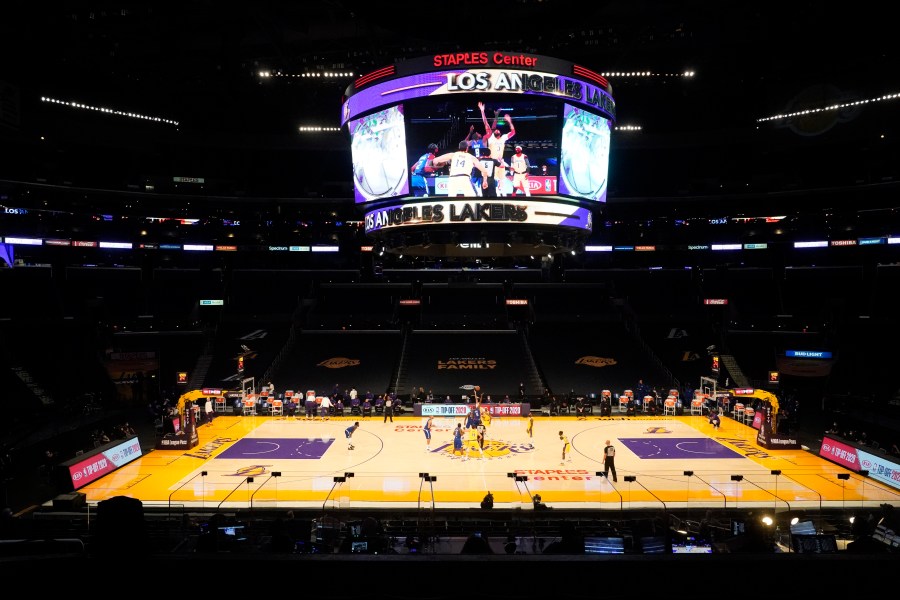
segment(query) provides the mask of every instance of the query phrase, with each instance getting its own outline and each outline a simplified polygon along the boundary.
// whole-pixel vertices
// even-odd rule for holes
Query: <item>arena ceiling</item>
[[[296,134],[302,125],[337,126],[342,93],[352,78],[259,77],[262,71],[288,74],[350,72],[356,76],[405,58],[473,49],[516,51],[559,57],[611,75],[620,125],[640,126],[640,133],[614,136],[622,168],[621,189],[611,189],[611,197],[656,193],[636,185],[646,164],[659,164],[691,147],[706,146],[713,157],[732,144],[741,164],[757,159],[759,135],[779,134],[778,144],[804,145],[813,137],[824,143],[865,143],[883,126],[896,124],[896,109],[871,117],[876,108],[857,107],[810,118],[760,124],[760,118],[836,103],[850,103],[900,91],[896,75],[897,43],[882,5],[863,2],[840,12],[820,2],[718,2],[649,0],[581,2],[553,0],[511,0],[496,4],[475,3],[461,10],[432,3],[319,1],[222,3],[192,0],[162,3],[92,2],[57,3],[7,2],[0,11],[0,49],[4,57],[0,78],[21,105],[14,129],[19,136],[37,135],[45,116],[33,106],[41,96],[65,99],[176,120],[182,139],[215,147],[263,147],[346,153],[348,143],[343,133],[313,137]],[[691,180],[716,182],[728,165],[710,165],[710,173],[696,172]],[[122,123],[110,118],[92,125],[120,131]],[[677,171],[696,167],[691,164],[678,164]]]
[[[302,73],[317,71],[347,71],[358,75],[402,58],[479,48],[536,53],[574,61],[600,72],[653,72],[653,77],[612,77],[622,121],[633,121],[652,131],[678,130],[686,121],[693,129],[743,127],[759,118],[789,110],[801,95],[851,97],[884,93],[897,63],[896,42],[881,11],[837,11],[823,3],[658,1],[566,2],[554,0],[512,0],[487,9],[482,3],[461,11],[424,3],[331,2],[248,2],[235,5],[206,1],[165,2],[140,5],[125,2],[7,3],[2,11],[5,80],[48,93],[76,94],[99,103],[115,102],[145,113],[170,115],[187,127],[212,127],[230,119],[273,130],[303,120],[336,121],[341,92],[350,79],[265,82],[257,74],[262,70]],[[693,78],[663,76],[693,71]]]

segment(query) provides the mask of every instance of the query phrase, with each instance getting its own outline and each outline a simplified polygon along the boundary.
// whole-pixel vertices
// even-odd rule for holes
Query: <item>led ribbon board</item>
[[[403,102],[411,99],[451,94],[492,93],[540,96],[566,101],[597,113],[614,122],[616,118],[616,107],[608,81],[600,75],[573,63],[545,56],[496,52],[470,52],[419,58],[399,63],[379,76],[375,73],[362,77],[347,89],[341,112],[341,125],[345,126],[349,120],[378,108]]]
[[[588,230],[592,230],[592,214],[589,209],[559,202],[540,201],[536,202],[526,202],[524,197],[511,201],[496,199],[489,201],[448,200],[390,205],[365,213],[365,233],[414,226],[448,224],[465,226],[470,225],[482,226],[488,223],[497,223],[563,226]]]

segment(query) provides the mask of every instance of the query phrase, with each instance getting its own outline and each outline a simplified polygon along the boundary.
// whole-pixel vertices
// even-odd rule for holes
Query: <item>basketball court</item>
[[[471,441],[462,454],[453,452],[453,430],[462,418],[434,418],[432,443],[427,447],[423,429],[425,418],[405,416],[384,423],[383,418],[336,417],[329,420],[283,417],[228,415],[199,427],[200,444],[189,450],[154,450],[80,490],[90,504],[121,495],[140,499],[145,505],[211,509],[216,508],[459,508],[478,507],[488,490],[494,495],[495,507],[531,506],[536,493],[550,508],[648,509],[768,507],[778,511],[807,508],[840,508],[897,503],[900,493],[803,450],[766,450],[755,445],[756,429],[726,418],[717,431],[701,416],[631,417],[534,417],[533,438],[526,433],[527,417],[494,417],[488,427],[483,452]],[[616,448],[617,482],[604,478],[601,452],[608,438]],[[360,423],[350,450],[344,430],[358,419]],[[573,451],[563,462],[560,430],[568,437]]]

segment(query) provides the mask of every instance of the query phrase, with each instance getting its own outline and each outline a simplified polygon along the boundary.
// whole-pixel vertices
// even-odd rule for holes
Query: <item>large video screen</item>
[[[425,56],[395,63],[360,76],[347,88],[341,108],[341,124],[348,126],[352,138],[357,202],[427,198],[426,202],[476,197],[509,198],[558,195],[592,203],[607,201],[611,124],[615,121],[616,107],[607,78],[581,65],[550,57],[516,52],[480,51]],[[401,176],[397,157],[405,143],[405,177]],[[396,133],[381,130],[394,125]],[[509,201],[499,200],[492,205],[499,206]]]
[[[424,98],[407,106],[407,135],[411,182],[411,194],[415,197],[433,196],[504,197],[557,194],[560,131],[562,123],[560,103],[547,98],[521,98],[472,94],[461,97]],[[441,159],[438,166],[427,165],[429,157]],[[479,164],[487,175],[485,179],[475,162]],[[460,156],[461,152],[471,155],[470,160]],[[465,144],[464,151],[460,151],[460,142]]]
[[[569,104],[564,104],[561,148],[559,189],[561,194],[602,202],[606,202],[609,165],[610,135],[610,120]]]
[[[406,141],[404,123],[403,107],[398,105],[349,122],[355,198],[357,203],[403,196],[409,194],[409,180],[407,176],[406,157]]]

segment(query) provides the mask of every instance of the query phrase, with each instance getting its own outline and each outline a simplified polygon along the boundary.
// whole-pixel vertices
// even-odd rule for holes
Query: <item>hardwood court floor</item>
[[[805,508],[841,508],[899,502],[900,492],[852,473],[805,450],[766,450],[755,445],[756,429],[726,418],[715,431],[704,416],[662,417],[535,417],[533,437],[526,435],[527,418],[492,418],[483,453],[470,446],[464,455],[453,454],[452,431],[461,419],[435,418],[432,443],[426,447],[422,418],[406,416],[385,423],[382,418],[341,417],[322,421],[302,418],[228,415],[199,428],[200,445],[188,451],[156,450],[81,489],[90,504],[121,495],[137,498],[148,506],[219,508],[399,507],[476,508],[488,490],[492,492],[497,507],[531,506],[531,496],[538,493],[548,506],[562,508],[634,509],[711,507],[716,508],[770,507],[778,511]],[[596,474],[603,469],[600,453],[608,438],[616,447],[617,483]],[[563,461],[559,430],[568,436],[572,449],[569,459]],[[350,450],[343,430],[358,419],[360,423]],[[851,473],[848,480],[838,480],[839,473]]]

